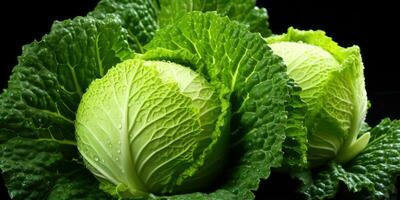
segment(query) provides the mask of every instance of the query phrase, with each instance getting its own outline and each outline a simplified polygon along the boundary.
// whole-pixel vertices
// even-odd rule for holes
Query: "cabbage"
[[[335,160],[340,163],[344,163],[352,159],[366,147],[370,137],[369,132],[359,136],[360,129],[362,124],[365,120],[367,109],[367,100],[363,70],[364,69],[359,49],[357,46],[346,48],[339,47],[338,45],[320,31],[301,31],[291,28],[287,34],[268,38],[267,41],[274,53],[280,56],[288,67],[288,73],[302,89],[300,96],[303,101],[307,104],[308,109],[305,115],[305,123],[308,130],[308,151],[307,156],[311,166],[319,166],[331,160]]]
[[[54,23],[49,33],[39,40],[25,46],[11,75],[7,87],[0,95],[0,168],[9,196],[13,199],[119,199],[207,200],[254,199],[261,180],[266,180],[274,171],[287,172],[301,180],[300,191],[307,199],[332,198],[346,186],[346,192],[356,193],[354,199],[384,199],[395,193],[396,178],[400,172],[400,121],[386,119],[372,129],[364,122],[367,104],[361,57],[357,46],[341,48],[321,31],[301,31],[290,28],[287,34],[267,38],[269,47],[263,38],[272,35],[267,23],[268,16],[265,9],[256,7],[254,0],[195,1],[191,0],[101,0],[93,11],[84,16]],[[279,179],[280,183],[292,180]]]
[[[254,1],[242,2],[238,8],[227,0],[218,12],[231,16],[235,21],[214,12],[207,13],[186,11],[177,16],[163,16],[174,22],[170,25],[159,28],[158,17],[162,17],[153,1],[127,1],[101,1],[96,9],[87,16],[55,23],[50,32],[40,40],[26,46],[10,78],[8,86],[0,96],[0,168],[10,196],[14,199],[112,199],[120,198],[153,199],[252,199],[261,179],[265,179],[270,175],[272,167],[279,167],[283,161],[283,154],[289,149],[285,142],[285,138],[297,138],[285,134],[302,128],[302,114],[291,102],[296,102],[302,109],[305,105],[298,101],[297,89],[287,75],[283,62],[272,53],[260,34],[249,32],[250,26],[254,26],[266,19],[265,9],[254,9]],[[242,16],[240,10],[249,12],[249,18]],[[209,9],[216,8],[210,4]]]
[[[188,68],[173,63],[157,61],[146,61],[135,59],[122,62],[108,72],[105,76],[92,82],[87,91],[83,96],[77,112],[76,121],[76,132],[78,148],[88,167],[105,184],[112,184],[116,186],[120,193],[129,192],[131,196],[139,196],[147,193],[160,194],[199,190],[207,186],[208,181],[212,181],[220,170],[226,156],[228,133],[224,124],[217,122],[226,118],[226,114],[221,113],[221,104],[214,88],[202,77]]]

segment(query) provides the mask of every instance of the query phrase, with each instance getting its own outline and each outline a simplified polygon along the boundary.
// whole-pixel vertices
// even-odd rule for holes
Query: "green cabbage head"
[[[301,98],[308,106],[305,123],[308,130],[308,152],[307,156],[311,166],[317,166],[322,164],[329,160],[335,160],[340,163],[344,163],[350,160],[364,149],[368,142],[370,137],[369,133],[359,136],[361,126],[365,119],[367,108],[367,99],[364,80],[363,67],[359,48],[356,45],[348,48],[343,48],[339,46],[321,31],[302,31],[290,28],[287,34],[272,37],[267,39],[269,45],[275,54],[279,55],[287,66],[289,76],[297,82],[302,89]]]
[[[228,141],[225,119],[219,98],[212,85],[202,76],[196,73],[189,68],[173,63],[160,61],[146,61],[139,59],[132,59],[122,62],[113,68],[102,78],[92,82],[82,99],[77,112],[76,123],[76,133],[78,148],[89,170],[102,182],[101,187],[109,193],[124,197],[141,197],[151,194],[168,194],[195,191],[207,186],[221,169]]]

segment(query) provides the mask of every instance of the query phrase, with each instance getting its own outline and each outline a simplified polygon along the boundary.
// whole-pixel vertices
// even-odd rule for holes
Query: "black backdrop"
[[[394,10],[399,7],[384,1],[365,1],[361,3],[349,0],[343,2],[330,0],[325,1],[311,0],[271,0],[263,1],[259,0],[258,5],[268,9],[270,17],[270,24],[274,33],[284,33],[289,26],[301,29],[322,29],[342,46],[350,46],[356,44],[360,46],[365,67],[366,83],[368,95],[372,105],[366,120],[372,125],[377,124],[382,118],[387,117],[394,119],[400,119],[400,77],[397,71],[399,56],[399,35],[397,30],[398,22]],[[0,88],[5,88],[13,66],[17,64],[17,56],[21,54],[21,46],[39,39],[46,33],[48,33],[53,20],[61,20],[85,14],[95,6],[97,0],[86,0],[50,1],[28,1],[16,0],[0,5],[0,71],[1,76],[0,83]],[[295,187],[295,183],[280,175],[273,175],[271,178],[261,184],[260,189],[257,193],[259,200],[261,196],[270,195],[277,197],[293,197],[286,190]],[[0,179],[0,193],[4,194],[5,189]]]

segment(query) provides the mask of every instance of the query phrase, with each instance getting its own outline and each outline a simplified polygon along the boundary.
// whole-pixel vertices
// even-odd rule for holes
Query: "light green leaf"
[[[345,165],[340,165],[333,163],[328,169],[321,172],[310,183],[303,186],[301,190],[309,199],[324,199],[333,197],[338,191],[339,183],[342,182],[345,184],[349,191],[354,193],[361,192],[355,195],[360,199],[387,199],[395,190],[395,185],[396,178],[400,173],[400,120],[391,121],[385,118],[379,125],[371,129],[371,140],[367,147],[355,158]]]
[[[221,189],[209,194],[191,194],[173,197],[177,198],[189,198],[193,195],[199,198],[208,198],[221,197],[223,193],[229,193],[239,199],[252,199],[255,195],[250,191],[257,189],[260,178],[267,178],[270,173],[270,168],[280,166],[282,159],[282,144],[285,138],[285,127],[288,122],[287,105],[291,92],[284,66],[279,58],[274,56],[260,35],[250,33],[244,25],[231,21],[226,17],[221,17],[214,13],[191,12],[182,17],[179,21],[172,25],[159,30],[151,42],[145,48],[149,50],[141,58],[151,60],[167,60],[190,67],[207,78],[211,84],[215,86],[226,102],[231,102],[231,111],[233,115],[231,120],[231,162],[228,166],[234,166],[227,173]]]
[[[204,12],[211,11],[215,11],[219,14],[223,16],[228,16],[232,20],[242,23],[248,27],[251,32],[259,33],[266,37],[271,35],[268,22],[268,16],[267,12],[265,8],[260,8],[256,7],[256,0],[224,0],[220,1],[210,0],[161,0],[160,3],[160,15],[159,13],[160,28],[174,23],[180,19],[185,13],[193,11],[200,11]]]
[[[91,17],[79,17],[61,22],[55,22],[49,34],[44,36],[41,41],[24,46],[23,53],[18,60],[18,64],[13,70],[8,86],[0,96],[0,129],[12,130],[15,134],[26,137],[54,138],[58,140],[74,141],[74,125],[75,113],[81,97],[92,80],[101,77],[114,65],[132,56],[132,53],[128,46],[127,39],[127,33],[120,26],[119,18],[108,16],[102,21]]]
[[[104,19],[107,15],[111,13],[116,15],[120,18],[122,26],[128,31],[129,35],[128,39],[130,44],[133,49],[137,52],[143,53],[144,51],[143,46],[149,42],[158,28],[158,2],[155,0],[101,0],[96,7],[95,10],[90,13],[89,12],[89,16],[93,16],[100,19]]]

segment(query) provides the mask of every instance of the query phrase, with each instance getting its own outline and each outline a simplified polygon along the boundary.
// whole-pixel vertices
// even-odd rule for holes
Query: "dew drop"
[[[99,161],[99,158],[97,157],[95,157],[95,161]]]

